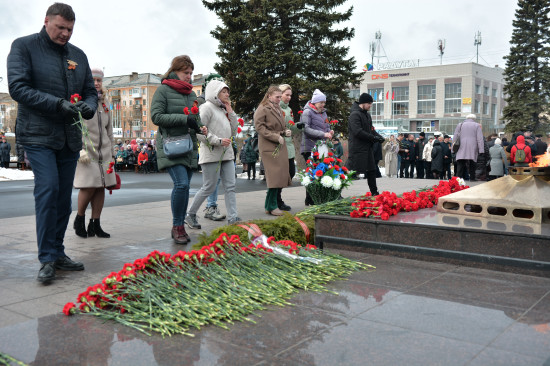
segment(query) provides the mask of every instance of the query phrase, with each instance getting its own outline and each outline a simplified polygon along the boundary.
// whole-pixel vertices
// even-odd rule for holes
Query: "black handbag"
[[[452,151],[453,153],[457,153],[460,147],[460,133],[462,125],[462,122],[460,125],[459,133],[457,137],[456,135],[456,140],[455,138],[453,142]]]
[[[193,150],[193,142],[190,135],[188,134],[184,135],[171,137],[166,137],[163,141],[163,148],[165,156],[170,159],[178,158],[188,153]]]

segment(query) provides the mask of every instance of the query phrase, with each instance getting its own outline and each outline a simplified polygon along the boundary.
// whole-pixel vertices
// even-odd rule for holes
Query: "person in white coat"
[[[432,178],[431,169],[431,163],[432,159],[431,154],[433,148],[434,138],[435,137],[430,137],[428,143],[424,146],[423,155],[424,164],[425,166],[426,176],[427,180]]]
[[[199,107],[201,123],[208,128],[208,135],[198,135],[198,139],[201,144],[201,151],[199,155],[199,163],[202,169],[203,185],[195,196],[189,209],[185,221],[189,227],[200,230],[201,226],[197,220],[197,212],[201,205],[215,189],[219,178],[224,186],[226,207],[229,225],[241,221],[237,214],[237,205],[235,192],[236,180],[234,158],[234,152],[232,146],[232,139],[236,134],[238,126],[237,114],[232,109],[229,97],[229,88],[225,83],[219,80],[213,80],[208,83],[205,92],[206,102]]]

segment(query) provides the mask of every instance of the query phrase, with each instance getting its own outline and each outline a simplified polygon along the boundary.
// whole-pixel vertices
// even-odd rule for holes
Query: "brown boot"
[[[188,240],[186,236],[185,229],[183,225],[179,226],[173,226],[171,233],[171,235],[174,240],[175,244],[184,245],[188,243]]]

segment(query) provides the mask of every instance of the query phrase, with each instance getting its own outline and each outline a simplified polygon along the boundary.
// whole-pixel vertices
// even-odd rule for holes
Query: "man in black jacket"
[[[420,131],[418,140],[415,147],[416,162],[417,178],[419,179],[423,179],[424,177],[424,168],[425,162],[423,157],[423,153],[425,145],[426,145],[427,141],[425,138],[425,133]]]
[[[38,256],[41,266],[37,279],[43,283],[51,282],[55,277],[55,270],[74,271],[85,269],[83,264],[71,260],[65,253],[63,242],[65,233],[71,212],[71,195],[76,166],[82,146],[82,126],[79,114],[85,119],[92,119],[97,108],[98,98],[87,58],[83,51],[69,43],[74,27],[75,15],[71,7],[61,3],[55,3],[47,9],[43,30],[38,33],[16,39],[13,43],[7,61],[9,91],[12,98],[18,102],[18,113],[16,123],[16,141],[23,145],[33,170],[35,181],[34,195],[35,201]],[[76,102],[75,93],[80,97]]]
[[[366,93],[360,94],[359,101],[353,103],[349,120],[349,156],[345,166],[349,169],[357,172],[355,174],[364,173],[368,182],[369,188],[373,196],[378,195],[376,180],[376,165],[374,157],[373,144],[376,142],[382,143],[384,139],[381,135],[376,132],[372,125],[372,119],[368,112],[372,106],[373,100],[372,96]]]

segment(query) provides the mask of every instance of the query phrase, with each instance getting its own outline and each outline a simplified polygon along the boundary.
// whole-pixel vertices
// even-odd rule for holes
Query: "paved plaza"
[[[46,287],[35,281],[38,269],[34,216],[0,219],[0,351],[28,364],[39,365],[382,365],[550,365],[550,279],[460,266],[437,262],[428,262],[378,255],[344,251],[339,254],[376,266],[376,270],[353,273],[348,279],[329,283],[327,288],[339,295],[302,291],[290,299],[294,306],[272,307],[251,317],[257,322],[229,324],[229,331],[211,325],[193,332],[196,337],[178,336],[167,338],[145,335],[124,326],[83,315],[68,317],[61,313],[64,303],[75,300],[78,294],[124,264],[156,250],[174,253],[191,247],[174,245],[170,237],[171,217],[168,195],[165,201],[105,208],[101,226],[112,235],[110,239],[78,238],[72,229],[73,212],[65,240],[68,256],[85,264],[87,270],[80,272],[58,272],[56,282]],[[265,190],[237,193],[239,216],[245,220],[270,217],[264,211]],[[400,193],[433,185],[435,180],[379,178],[379,189]],[[283,191],[283,198],[296,212],[304,209],[304,188],[296,184]],[[194,244],[201,231],[209,232],[221,223],[201,219],[202,230],[188,230]],[[366,180],[359,180],[343,196],[359,195],[368,191]],[[220,208],[225,212],[223,196],[220,196]],[[439,239],[424,237],[418,241]]]

